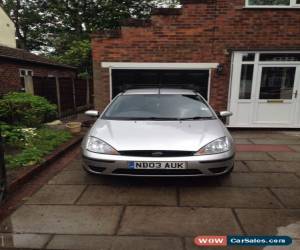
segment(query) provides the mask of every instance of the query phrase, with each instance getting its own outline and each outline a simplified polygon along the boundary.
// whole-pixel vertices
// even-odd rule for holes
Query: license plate
[[[166,169],[170,170],[175,169],[185,169],[187,168],[187,164],[184,162],[129,162],[128,164],[128,168],[131,169]]]

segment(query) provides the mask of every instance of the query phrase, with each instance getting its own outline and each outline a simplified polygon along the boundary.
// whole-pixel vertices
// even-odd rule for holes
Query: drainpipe
[[[7,182],[6,177],[6,172],[4,158],[4,142],[2,136],[1,129],[1,125],[0,128],[0,204],[5,199],[6,195],[6,186]]]

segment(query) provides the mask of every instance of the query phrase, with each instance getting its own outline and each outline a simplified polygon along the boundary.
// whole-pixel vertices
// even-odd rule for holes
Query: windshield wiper
[[[143,121],[146,120],[161,121],[171,121],[176,120],[174,121],[179,120],[175,118],[171,118],[157,117],[140,117],[138,118],[131,118],[131,120],[135,120],[139,121],[139,120]]]
[[[182,118],[178,119],[181,121],[190,120],[209,120],[215,118],[213,117],[205,117],[197,116],[195,117]]]

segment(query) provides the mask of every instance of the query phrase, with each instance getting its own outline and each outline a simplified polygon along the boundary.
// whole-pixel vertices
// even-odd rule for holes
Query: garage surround
[[[244,127],[300,127],[300,107],[297,109],[298,96],[288,94],[298,92],[300,71],[298,57],[300,50],[300,9],[292,8],[247,8],[244,0],[182,0],[182,8],[172,9],[154,9],[150,20],[139,20],[131,19],[124,21],[121,29],[100,31],[92,35],[93,58],[94,68],[94,100],[97,109],[103,110],[112,98],[120,92],[130,88],[153,87],[170,87],[195,89],[203,95],[217,111],[231,109],[236,112],[229,122],[229,126]],[[278,110],[285,110],[285,106],[276,106],[275,103],[289,103],[294,102],[293,110],[289,110],[289,117],[283,114],[278,121],[265,116],[264,114]],[[261,67],[260,53],[264,53],[264,60],[262,64],[276,65],[269,70]],[[242,64],[253,64],[254,69],[246,72]],[[246,109],[240,105],[243,101],[253,103]],[[245,62],[240,58],[250,59],[254,56],[253,63]],[[258,100],[269,105],[257,105]],[[259,117],[255,117],[254,113],[259,113]],[[246,118],[245,113],[251,113]],[[275,57],[274,54],[283,54]],[[285,67],[280,67],[279,62]]]

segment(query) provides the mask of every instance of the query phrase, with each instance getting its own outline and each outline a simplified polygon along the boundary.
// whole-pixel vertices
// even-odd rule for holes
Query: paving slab
[[[210,208],[166,207],[153,207],[131,206],[126,208],[119,231],[119,235],[152,235],[150,236],[159,235],[184,236],[207,235],[224,235],[229,232],[233,234],[240,234],[241,231],[235,219],[231,209],[221,208]]]
[[[234,168],[234,172],[249,172],[249,168],[241,161],[236,161],[235,164]]]
[[[291,153],[286,152],[282,153],[284,152],[278,153],[280,152],[273,152],[269,153],[272,157],[279,161],[300,161],[300,153],[296,152],[289,152]]]
[[[87,186],[81,185],[45,185],[26,202],[26,204],[74,204],[85,188]]]
[[[236,151],[239,152],[295,152],[287,145],[276,145],[250,144],[240,144],[236,145]]]
[[[264,133],[261,131],[230,131],[230,132],[234,139],[240,139],[263,138],[269,138],[268,135],[268,133]]]
[[[299,208],[300,210],[300,189],[292,189],[290,188],[286,189],[274,188],[276,189],[272,189],[272,190],[275,194],[287,208]]]
[[[252,141],[248,140],[250,139],[242,138],[234,138],[234,142],[237,144],[253,144]]]
[[[52,235],[40,234],[0,234],[0,249],[17,248],[21,248],[40,249],[44,247],[50,239]]]
[[[159,185],[164,182],[160,181],[156,182],[151,180],[147,181],[147,179],[137,178],[124,177],[116,176],[115,177],[111,176],[103,176],[90,174],[86,173],[82,168],[81,170],[65,171],[60,172],[60,173],[51,179],[48,183],[50,185],[100,185],[117,186],[148,185],[152,186],[157,184]]]
[[[263,160],[267,161],[270,160],[274,160],[267,153],[263,152],[237,152],[236,155],[236,159],[237,161],[252,160]]]
[[[296,139],[249,139],[255,144],[260,144],[281,145],[300,145],[300,138]]]
[[[88,174],[83,170],[76,170],[72,171],[63,171],[61,172],[49,181],[48,184],[52,184],[50,185],[57,184],[75,185],[94,184],[104,184],[102,183],[106,181],[100,176],[92,175]]]
[[[51,240],[47,246],[47,249],[58,249],[60,250],[64,249],[73,250],[111,250],[112,245],[113,243],[114,237],[106,236],[100,236],[78,235],[55,235],[52,240]]]
[[[177,206],[177,193],[175,187],[135,187],[137,186],[129,187],[121,187],[93,185],[88,187],[78,202],[78,204],[93,205],[142,205],[146,205]]]
[[[27,233],[64,234],[96,234],[111,235],[115,232],[122,211],[122,207],[112,206],[101,207],[91,206],[92,207],[84,206],[65,206],[51,205],[53,206],[45,205],[24,205],[20,208],[3,222],[0,226],[0,232]]]
[[[300,152],[300,145],[288,145],[288,147],[297,152]]]
[[[272,172],[276,173],[285,172],[300,172],[300,162],[295,162],[275,161],[245,161],[246,165],[250,168],[251,171],[258,172]]]
[[[220,178],[220,183],[222,186],[245,187],[291,187],[300,188],[300,183],[299,179],[295,174],[291,173],[232,173],[231,175]]]
[[[246,208],[280,208],[281,206],[274,196],[271,194],[269,190],[262,188],[242,188],[220,187],[215,187],[197,188],[180,188],[180,205],[185,206],[217,207]]]
[[[141,236],[139,237],[117,236],[113,237],[107,236],[86,236],[78,235],[80,236],[68,235],[56,235],[47,246],[48,249],[59,249],[78,250],[82,249],[87,250],[131,250],[135,249],[144,250],[164,250],[168,249],[177,250],[183,250],[183,242],[180,238],[170,237],[145,237]]]
[[[284,235],[289,236],[293,238],[300,239],[300,221],[300,210],[292,209],[294,210],[280,209],[236,209],[237,215],[244,229],[248,235]]]
[[[75,160],[73,161],[64,168],[63,171],[70,171],[79,170],[83,170],[82,163],[82,161],[80,160]]]
[[[295,131],[278,131],[280,132],[269,133],[268,136],[270,139],[291,139],[298,140],[300,139],[300,135],[299,132]]]

